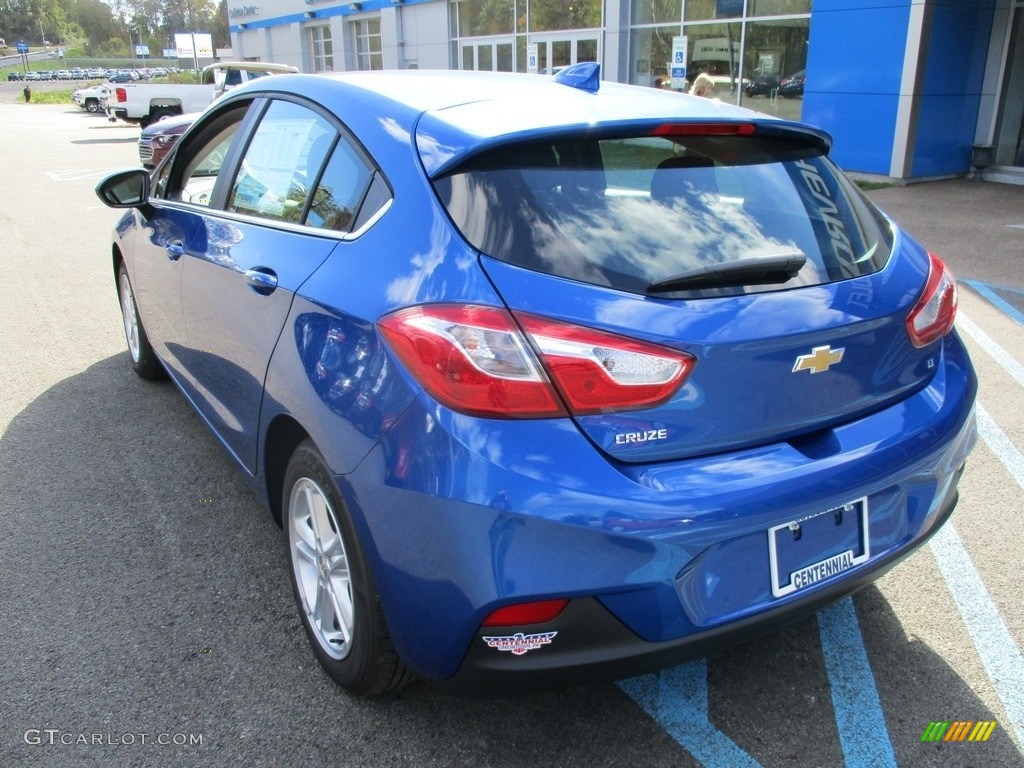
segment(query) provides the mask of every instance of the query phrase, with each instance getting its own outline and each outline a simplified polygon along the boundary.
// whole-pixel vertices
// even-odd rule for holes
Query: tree
[[[119,39],[123,42],[126,38],[126,31],[123,25],[116,20],[110,7],[99,0],[77,0],[73,9],[73,16],[82,36],[86,39],[86,51],[95,55],[101,46],[105,47],[108,41]]]
[[[210,22],[209,30],[213,38],[214,48],[220,47],[225,48],[231,46],[231,40],[229,26],[229,17],[227,4],[227,0],[220,0],[217,7],[216,12]]]

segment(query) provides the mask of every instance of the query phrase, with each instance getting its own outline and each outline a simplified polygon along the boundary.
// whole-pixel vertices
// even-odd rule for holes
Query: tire
[[[290,577],[301,619],[314,654],[328,675],[341,687],[354,694],[365,696],[378,696],[401,687],[412,677],[399,659],[392,645],[375,585],[350,517],[323,459],[313,443],[308,440],[298,446],[290,459],[285,475],[282,510],[291,564]]]
[[[118,271],[118,290],[128,349],[134,371],[142,378],[148,380],[158,380],[164,378],[166,374],[149,341],[139,316],[126,266],[122,262]]]
[[[90,98],[86,100],[85,106],[86,110],[90,113],[95,113],[99,111],[99,103],[97,99]]]
[[[166,107],[164,108],[160,108],[154,111],[150,116],[149,123],[150,125],[159,121],[166,117],[173,116],[181,114],[181,110]]]

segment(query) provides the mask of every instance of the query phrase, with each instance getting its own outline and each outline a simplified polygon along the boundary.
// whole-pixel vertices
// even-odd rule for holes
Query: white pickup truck
[[[106,103],[106,114],[111,122],[118,120],[140,124],[143,128],[167,116],[202,111],[227,90],[256,78],[272,74],[295,73],[298,69],[292,66],[259,62],[225,62],[209,65],[202,70],[199,84],[147,83],[140,82],[109,84],[110,91]]]

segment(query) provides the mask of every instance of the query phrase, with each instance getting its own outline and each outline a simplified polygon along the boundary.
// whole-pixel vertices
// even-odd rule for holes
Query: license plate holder
[[[867,497],[768,528],[768,537],[771,587],[773,596],[779,598],[809,587],[832,576],[850,569],[870,558],[869,518]]]

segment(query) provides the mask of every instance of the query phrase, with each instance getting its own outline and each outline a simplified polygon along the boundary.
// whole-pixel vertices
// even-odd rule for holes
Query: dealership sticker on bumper
[[[870,558],[869,526],[867,497],[853,502],[769,528],[768,535],[771,586],[774,597],[782,597],[848,570]]]
[[[551,643],[557,632],[542,633],[529,635],[518,633],[511,636],[486,636],[482,638],[488,646],[497,650],[510,652],[518,656],[523,655],[530,651],[535,650]]]

